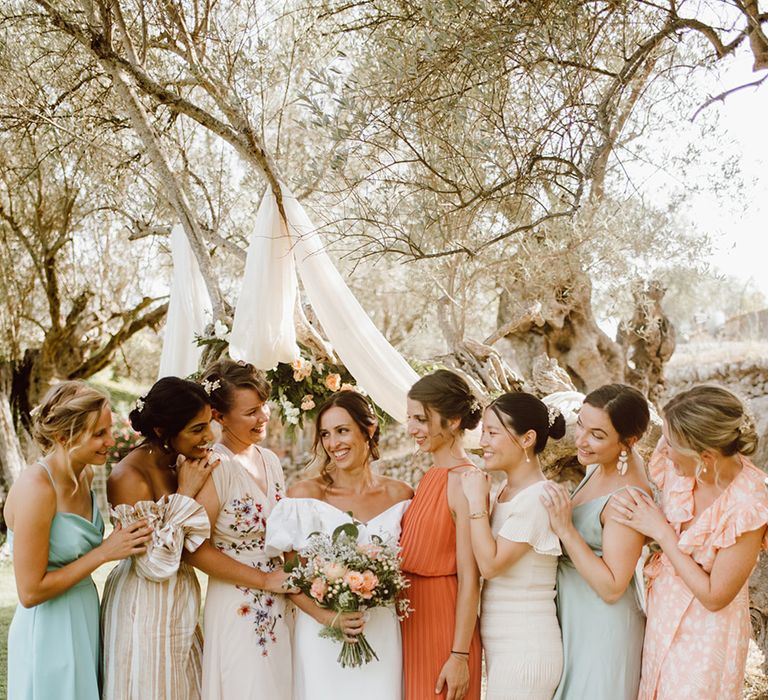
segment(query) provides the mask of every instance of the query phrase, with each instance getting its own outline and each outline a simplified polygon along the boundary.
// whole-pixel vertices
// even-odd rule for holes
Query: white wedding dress
[[[294,632],[293,669],[294,700],[402,700],[402,657],[400,627],[394,610],[389,608],[373,608],[363,633],[379,658],[356,668],[343,668],[336,662],[342,644],[335,640],[319,637],[321,625],[308,615],[297,609]],[[315,532],[331,533],[340,525],[352,522],[350,515],[323,501],[307,498],[283,498],[273,510],[267,522],[266,549],[270,555],[299,550],[306,546],[309,535]],[[359,524],[359,542],[368,543],[374,534],[386,541],[397,543],[400,535],[400,521],[410,501],[401,501],[364,524]]]

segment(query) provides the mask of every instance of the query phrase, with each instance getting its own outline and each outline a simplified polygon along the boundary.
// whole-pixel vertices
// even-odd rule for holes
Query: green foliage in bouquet
[[[289,431],[301,428],[305,421],[313,421],[320,406],[334,393],[344,390],[360,390],[355,384],[352,376],[344,366],[339,364],[330,365],[301,357],[291,363],[279,363],[277,367],[267,372],[267,378],[272,386],[272,399],[278,407],[283,422]]]
[[[369,543],[358,543],[359,529],[355,523],[346,523],[336,528],[331,535],[318,532],[310,534],[308,545],[299,552],[301,558],[286,563],[285,570],[291,573],[289,585],[296,587],[322,607],[337,612],[336,619],[341,613],[362,611],[378,607],[392,607],[402,617],[409,613],[408,601],[400,595],[409,584],[400,569],[399,550],[395,543],[386,542],[374,535]],[[343,643],[337,660],[342,667],[357,667],[379,658],[363,634],[358,634],[354,643],[346,642],[339,628],[332,624],[321,629],[320,635]]]
[[[271,398],[279,411],[282,422],[289,434],[303,427],[305,421],[314,422],[319,407],[333,394],[339,391],[354,390],[364,394],[363,390],[355,384],[355,379],[343,364],[333,364],[325,363],[311,357],[307,359],[308,349],[300,345],[302,356],[290,363],[279,363],[275,368],[268,370],[265,374],[272,387]],[[205,349],[210,358],[217,358],[228,353],[229,345],[229,328],[218,320],[211,332],[212,336],[196,336],[196,343]],[[390,418],[384,411],[372,403],[380,425],[384,426]],[[200,379],[202,370],[186,378],[196,381]]]

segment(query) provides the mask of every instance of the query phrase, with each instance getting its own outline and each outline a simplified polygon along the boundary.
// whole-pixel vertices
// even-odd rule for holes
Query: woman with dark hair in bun
[[[637,492],[624,494],[617,505],[616,521],[656,541],[662,548],[647,563],[645,571],[649,582],[648,615],[643,655],[639,700],[734,700],[743,696],[744,675],[751,630],[748,580],[761,550],[767,548],[768,500],[764,473],[746,457],[756,451],[758,439],[754,420],[736,396],[722,387],[702,385],[675,395],[663,408],[663,434],[648,468],[661,493],[661,509],[648,497]]]
[[[548,511],[552,528],[559,537],[564,551],[558,566],[557,587],[558,616],[563,636],[564,672],[554,698],[568,700],[636,700],[639,685],[641,656],[645,623],[635,571],[646,538],[613,518],[620,495],[630,490],[647,494],[650,489],[642,459],[634,447],[647,428],[650,420],[649,403],[638,390],[623,384],[604,385],[588,394],[579,410],[575,440],[579,462],[586,467],[586,475],[571,496],[563,485],[547,482],[542,500]]]
[[[159,379],[129,414],[131,426],[146,439],[115,466],[107,482],[107,490],[113,517],[124,528],[139,520],[145,520],[154,532],[146,551],[120,563],[110,574],[105,585],[102,607],[103,672],[103,700],[192,700],[201,698],[202,637],[199,626],[200,588],[192,567],[182,561],[183,550],[194,551],[210,534],[210,525],[204,509],[194,499],[217,465],[208,448],[212,438],[210,399],[202,387],[194,382],[174,377]]]
[[[477,615],[480,592],[479,572],[473,555],[470,534],[470,512],[460,484],[462,473],[477,469],[469,460],[463,445],[463,431],[475,429],[483,412],[464,378],[448,370],[438,370],[417,380],[408,393],[408,429],[420,451],[432,455],[433,465],[420,480],[413,502],[403,517],[401,542],[403,569],[410,581],[408,596],[414,612],[402,623],[405,693],[405,700],[421,700],[435,696],[449,700],[479,700],[481,691],[481,649]]]
[[[490,481],[486,473],[475,470],[464,472],[462,484],[469,508],[472,546],[484,583],[482,596],[481,631],[487,674],[486,700],[526,699],[531,700],[551,700],[559,682],[562,669],[562,644],[554,598],[560,542],[550,525],[547,511],[540,499],[546,482],[538,457],[550,438],[559,439],[565,434],[565,419],[530,393],[503,393],[484,410],[481,444],[486,471],[503,471],[507,477],[488,518]]]

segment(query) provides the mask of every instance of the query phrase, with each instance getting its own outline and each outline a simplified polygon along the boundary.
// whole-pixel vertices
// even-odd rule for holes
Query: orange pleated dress
[[[433,467],[422,477],[412,502],[403,517],[401,539],[403,571],[411,582],[407,593],[413,613],[401,623],[403,648],[405,700],[426,700],[446,697],[447,685],[439,696],[434,693],[440,671],[451,652],[454,634],[457,589],[456,530],[447,499],[448,469]],[[464,700],[479,700],[481,693],[481,645],[478,625],[476,624],[469,651],[470,686]]]

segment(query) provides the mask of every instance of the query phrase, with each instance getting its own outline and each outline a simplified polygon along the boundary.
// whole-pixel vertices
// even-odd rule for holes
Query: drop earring
[[[619,455],[616,467],[619,475],[623,476],[627,473],[628,467],[628,455],[627,451],[623,449]]]

